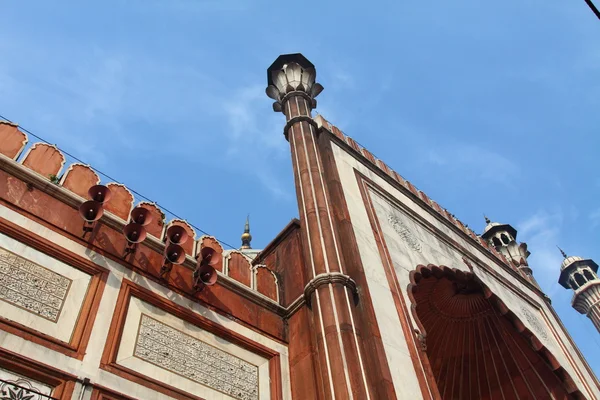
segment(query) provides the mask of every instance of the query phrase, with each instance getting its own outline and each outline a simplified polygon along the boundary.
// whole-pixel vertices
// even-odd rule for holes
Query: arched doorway
[[[431,371],[442,399],[463,399],[467,400],[486,399],[580,399],[584,398],[565,371],[549,352],[507,307],[483,285],[473,274],[431,265],[421,266],[411,273],[411,282],[409,289],[413,312],[425,338],[425,348]]]

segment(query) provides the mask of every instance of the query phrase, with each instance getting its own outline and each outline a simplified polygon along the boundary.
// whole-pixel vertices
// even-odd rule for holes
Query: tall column
[[[315,97],[323,90],[322,86],[315,82],[316,72],[313,64],[300,54],[281,55],[268,70],[268,80],[267,95],[275,100],[274,111],[282,112],[286,118],[284,133],[290,145],[303,238],[303,248],[307,279],[305,293],[305,298],[310,306],[317,336],[320,374],[323,378],[321,392],[330,399],[372,399],[364,366],[362,347],[353,317],[355,286],[354,281],[345,274],[330,207],[330,198],[325,187],[321,156],[318,151],[316,126],[311,117],[311,111],[316,105]]]

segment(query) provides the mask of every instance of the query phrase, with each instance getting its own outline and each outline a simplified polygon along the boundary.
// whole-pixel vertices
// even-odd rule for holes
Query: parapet
[[[428,197],[425,193],[417,189],[412,183],[405,179],[381,160],[377,158],[370,152],[329,122],[322,115],[318,115],[313,118],[319,128],[327,131],[349,147],[352,152],[372,167],[382,172],[390,178],[395,184],[400,186],[411,194],[414,200],[421,205],[439,215],[448,222],[469,237],[470,241],[475,243],[479,247],[483,247],[485,251],[492,254],[500,263],[504,264],[509,268],[516,271],[516,268],[503,255],[490,245],[465,224],[464,224],[446,209],[442,207],[436,202]]]
[[[55,145],[39,142],[28,145],[28,136],[13,123],[0,120],[0,174],[3,170],[14,176],[16,170],[21,180],[35,180],[40,187],[72,208],[77,208],[86,198],[90,187],[101,183],[100,177],[91,166],[77,162],[72,163],[65,169],[66,156]],[[236,286],[259,293],[274,302],[279,302],[278,283],[275,273],[265,266],[251,266],[251,260],[241,252],[231,251],[223,259],[223,265],[217,266],[220,275],[237,282]],[[196,231],[189,222],[177,218],[165,222],[165,214],[156,203],[141,201],[136,205],[149,210],[153,220],[146,228],[148,237],[144,243],[157,252],[162,252],[167,228],[173,225],[182,226],[193,240],[183,243],[188,258],[186,265],[193,266],[197,255],[202,247],[206,246],[223,251],[222,246],[215,237],[207,236],[197,237]],[[129,220],[131,211],[137,203],[134,194],[127,186],[116,182],[102,183],[111,189],[112,198],[106,205],[106,214],[102,220],[115,229],[120,231]],[[43,211],[16,195],[14,184],[9,182],[8,175],[0,176],[0,183],[5,182],[0,190],[0,197],[21,207],[47,221],[63,229],[68,229],[72,221],[60,221],[61,215],[64,220],[66,215],[60,210],[49,210]],[[26,181],[23,190],[27,190],[26,184],[31,183]]]

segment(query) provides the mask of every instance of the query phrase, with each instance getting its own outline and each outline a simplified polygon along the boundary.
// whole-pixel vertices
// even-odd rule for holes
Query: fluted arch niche
[[[418,267],[412,274],[408,292],[412,303],[412,311],[424,339],[423,348],[426,353],[430,369],[442,399],[463,399],[467,400],[486,399],[584,399],[570,377],[550,353],[510,310],[472,274],[449,268],[430,265]]]

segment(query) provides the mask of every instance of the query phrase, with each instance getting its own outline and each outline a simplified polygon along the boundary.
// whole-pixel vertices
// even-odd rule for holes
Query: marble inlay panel
[[[259,392],[258,388],[259,382],[258,367],[231,354],[214,347],[146,315],[142,313],[134,352],[134,356],[230,396],[242,400],[253,400],[258,399]]]
[[[31,261],[0,247],[0,299],[48,320],[56,322],[59,317],[70,287],[72,280],[39,265]]]

